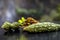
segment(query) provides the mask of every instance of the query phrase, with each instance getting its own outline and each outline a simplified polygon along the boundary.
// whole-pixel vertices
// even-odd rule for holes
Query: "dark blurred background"
[[[43,22],[44,21],[48,21],[53,22],[54,21],[59,22],[60,20],[60,0],[0,0],[0,18],[1,24],[6,21],[8,21],[12,22],[16,21],[20,18],[23,17],[27,18],[28,17],[32,17],[38,20]]]
[[[60,21],[60,11],[59,13],[60,9],[60,0],[16,0],[16,4],[17,6],[15,7],[19,7],[21,8],[19,9],[24,8],[28,10],[33,9],[36,10],[34,12],[36,13],[34,13],[30,11],[30,12],[31,13],[27,12],[25,17],[28,16],[35,18],[38,20],[43,21]],[[21,17],[21,12],[20,15]],[[23,14],[22,16],[24,16]],[[34,10],[32,10],[32,11],[33,11]],[[18,12],[17,11],[17,13],[18,13]]]

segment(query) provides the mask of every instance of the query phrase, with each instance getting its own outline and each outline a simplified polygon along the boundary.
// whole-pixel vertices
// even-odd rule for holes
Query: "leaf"
[[[19,20],[18,21],[20,25],[23,25],[25,21],[25,18],[23,17]]]
[[[25,18],[23,17],[21,19],[23,23],[25,20]]]
[[[20,24],[23,23],[22,20],[18,20],[18,21]]]

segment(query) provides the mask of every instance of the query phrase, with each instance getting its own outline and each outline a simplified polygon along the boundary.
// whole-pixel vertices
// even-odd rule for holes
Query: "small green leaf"
[[[25,19],[23,16],[21,19],[24,23]]]
[[[22,20],[18,20],[18,21],[21,25],[22,21]]]

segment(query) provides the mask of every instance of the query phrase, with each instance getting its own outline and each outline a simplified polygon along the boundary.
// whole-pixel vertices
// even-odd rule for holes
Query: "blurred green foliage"
[[[41,10],[35,9],[28,9],[20,8],[16,8],[16,13],[21,16],[23,15],[25,18],[26,14],[27,15],[31,17],[35,18],[41,21],[60,21],[60,4],[58,4],[55,9],[52,9],[49,14],[50,15],[47,15],[43,12],[41,8],[38,8]],[[25,15],[25,16],[24,16],[24,15]]]
[[[28,9],[20,8],[16,8],[16,12],[20,14],[23,13],[37,13],[37,10],[35,9]]]
[[[35,9],[28,9],[20,8],[16,8],[16,12],[19,16],[23,16],[26,17],[28,15],[30,17],[36,18],[37,19],[41,17],[42,15],[42,14],[39,10]]]
[[[23,13],[28,13],[28,10],[26,9],[20,8],[16,8],[16,13],[20,14]]]
[[[56,13],[52,16],[56,15],[53,20],[56,21],[60,21],[60,4],[58,4],[56,8]]]
[[[43,15],[40,20],[41,21],[60,21],[60,4],[58,4],[56,8],[57,9],[53,9],[51,10],[49,15]]]
[[[56,10],[57,8],[57,12],[60,13],[60,4],[58,4]]]
[[[40,20],[42,22],[46,22],[44,21],[49,22],[47,21],[51,22],[52,20],[52,18],[47,15],[43,15]]]

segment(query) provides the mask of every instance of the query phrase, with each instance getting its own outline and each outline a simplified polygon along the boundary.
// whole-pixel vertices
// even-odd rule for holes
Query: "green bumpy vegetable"
[[[57,24],[49,22],[41,22],[43,23],[38,23],[30,25],[31,26],[26,27],[23,29],[24,31],[33,32],[43,32],[48,31],[52,31],[60,29],[60,24]]]

